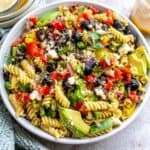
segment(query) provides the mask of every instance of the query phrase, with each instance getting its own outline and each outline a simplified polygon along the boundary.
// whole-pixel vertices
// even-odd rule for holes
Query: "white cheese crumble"
[[[119,48],[119,52],[121,56],[125,55],[134,50],[134,49],[127,44],[126,43],[124,44]]]
[[[106,34],[106,31],[102,30],[103,29],[100,29],[96,30],[96,33],[101,34],[99,35]]]
[[[54,50],[49,50],[48,53],[52,58],[58,58],[58,55],[56,51]]]
[[[105,95],[103,90],[101,86],[97,87],[96,87],[94,91],[95,91],[96,95],[101,97],[101,98],[105,100],[106,99],[106,95]]]
[[[75,84],[75,77],[71,76],[73,77],[69,77],[68,79],[68,83],[72,85]]]
[[[34,90],[34,92],[33,90],[31,94],[30,92],[30,99],[33,100],[39,100],[39,102],[42,98],[38,91],[36,90]]]
[[[113,126],[120,126],[122,123],[119,118],[115,117],[112,117],[112,120]]]

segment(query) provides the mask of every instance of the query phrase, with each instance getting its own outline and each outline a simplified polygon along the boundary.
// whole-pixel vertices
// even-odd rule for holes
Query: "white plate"
[[[13,41],[18,38],[23,30],[26,20],[30,15],[35,14],[39,16],[46,12],[50,10],[54,10],[60,5],[71,5],[76,4],[93,5],[101,10],[107,9],[111,9],[110,7],[100,3],[100,2],[91,1],[85,0],[71,0],[73,1],[67,0],[60,0],[62,1],[57,1],[49,4],[28,14],[28,15],[22,18],[13,28],[8,35],[3,44],[0,53],[1,58],[0,61],[0,88],[1,95],[4,103],[10,113],[19,124],[32,133],[42,138],[52,141],[60,143],[69,144],[83,144],[96,142],[101,141],[114,135],[125,128],[126,127],[138,116],[141,111],[141,110],[149,99],[150,93],[150,83],[147,84],[146,91],[143,102],[137,107],[134,113],[130,118],[123,122],[123,124],[119,127],[114,129],[109,133],[101,136],[89,138],[80,139],[70,138],[63,138],[57,139],[38,128],[32,125],[29,121],[24,118],[17,118],[15,114],[15,112],[9,100],[8,99],[8,95],[4,85],[4,81],[3,74],[2,69],[3,71],[3,65],[6,61],[6,57],[4,56],[8,56],[10,52],[10,48]],[[138,44],[140,45],[144,45],[149,53],[148,46],[145,39],[141,33],[137,28],[130,20],[126,18],[129,22],[130,27],[133,32],[137,34],[138,40]]]
[[[15,17],[19,15],[28,9],[32,4],[34,0],[28,0],[26,4],[21,8],[16,11],[5,15],[6,14],[0,15],[0,22],[5,21],[6,21]]]
[[[17,21],[28,13],[37,8],[38,7],[44,6],[43,5],[42,0],[34,0],[32,4],[28,9],[28,10],[23,13],[20,15],[12,19],[10,19],[7,21],[0,22],[0,27],[2,28],[6,28],[10,27],[16,23]]]

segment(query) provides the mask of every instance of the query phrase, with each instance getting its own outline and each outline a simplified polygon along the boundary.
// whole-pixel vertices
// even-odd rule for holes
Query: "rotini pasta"
[[[21,100],[17,99],[15,94],[10,94],[9,97],[9,99],[14,108],[16,112],[16,114],[18,117],[22,117],[25,116],[24,107],[23,108],[24,104]]]
[[[36,78],[36,76],[35,71],[33,67],[28,61],[28,60],[25,59],[21,61],[21,65],[22,67],[30,78],[34,78],[32,79]]]
[[[31,122],[31,124],[43,130],[49,134],[57,138],[65,137],[74,138],[80,138],[100,136],[109,132],[115,128],[122,125],[125,119],[128,119],[134,112],[139,103],[144,100],[145,88],[148,81],[148,70],[150,67],[150,59],[144,46],[138,46],[137,38],[130,27],[128,21],[121,16],[111,10],[100,10],[93,6],[86,6],[78,4],[71,6],[61,6],[56,10],[47,12],[39,17],[35,16],[36,21],[32,18],[28,19],[25,29],[17,41],[12,44],[10,54],[7,61],[4,65],[3,76],[5,80],[5,87],[8,92],[9,99],[16,112],[17,116],[23,117]]]
[[[110,105],[108,102],[101,101],[93,102],[89,102],[91,101],[87,102],[84,102],[84,104],[86,111],[94,111],[105,110],[109,109]]]
[[[70,103],[68,99],[64,94],[63,90],[60,84],[56,84],[55,87],[55,97],[59,104],[63,106],[64,107],[69,107]]]
[[[63,128],[63,126],[61,122],[59,120],[55,119],[45,116],[44,115],[41,119],[41,124],[48,127],[61,128]]]

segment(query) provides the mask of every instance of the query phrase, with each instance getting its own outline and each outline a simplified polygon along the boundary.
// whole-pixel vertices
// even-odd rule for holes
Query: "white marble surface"
[[[81,145],[66,145],[54,143],[52,143],[44,141],[44,145],[47,145],[47,148],[53,150],[150,150],[150,100],[145,106],[141,113],[132,124],[130,124],[127,128],[110,138],[100,142],[91,144]],[[97,0],[99,1],[109,5],[128,16],[129,16],[132,6],[133,0]],[[149,42],[149,46],[150,44],[150,37],[146,36],[148,37],[146,37]],[[47,0],[49,2],[53,0]]]

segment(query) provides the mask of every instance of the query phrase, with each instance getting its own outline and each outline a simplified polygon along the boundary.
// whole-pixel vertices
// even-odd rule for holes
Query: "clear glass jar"
[[[146,33],[150,34],[150,0],[135,0],[135,2],[132,13],[131,14],[131,19],[136,25],[140,30]]]

